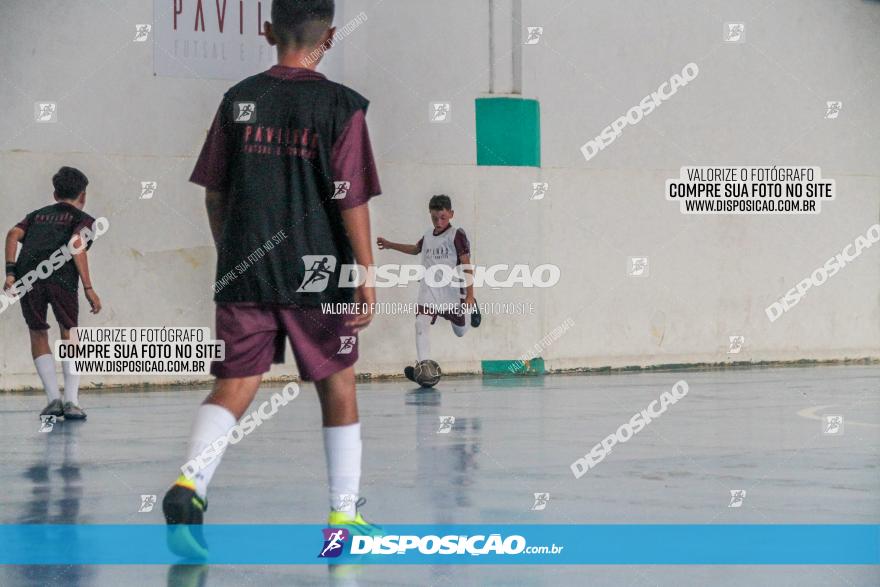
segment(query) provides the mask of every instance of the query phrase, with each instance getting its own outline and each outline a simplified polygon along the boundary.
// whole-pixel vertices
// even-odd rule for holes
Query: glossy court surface
[[[363,495],[369,500],[363,512],[377,523],[775,524],[880,523],[880,366],[826,367],[551,376],[507,379],[446,378],[433,390],[417,390],[402,380],[359,384],[364,437]],[[84,391],[80,398],[90,417],[86,423],[58,421],[51,432],[40,432],[37,414],[45,402],[42,395],[0,394],[0,429],[5,456],[0,462],[0,522],[7,524],[162,524],[160,506],[141,513],[142,495],[162,496],[182,463],[190,421],[206,389]],[[114,586],[119,585],[766,585],[880,585],[880,568],[861,566],[445,566],[368,566],[328,570],[326,566],[218,566],[0,567],[0,585]],[[210,489],[208,523],[289,524],[321,523],[326,519],[325,470],[318,404],[312,386],[305,385],[300,396],[228,451]],[[688,394],[577,480],[569,466],[679,380],[688,381]],[[826,434],[824,416],[843,415],[842,433]],[[551,493],[546,508],[534,510],[535,493]],[[275,383],[261,389],[258,403],[282,387]],[[731,507],[731,491],[746,491],[739,507]],[[455,417],[451,430],[442,433],[441,418]],[[677,544],[656,544],[659,551],[676,549]]]

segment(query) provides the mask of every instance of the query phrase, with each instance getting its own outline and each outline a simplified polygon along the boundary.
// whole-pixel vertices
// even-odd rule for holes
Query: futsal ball
[[[432,387],[440,381],[442,373],[439,364],[432,360],[425,360],[417,363],[414,368],[414,379],[421,387]]]

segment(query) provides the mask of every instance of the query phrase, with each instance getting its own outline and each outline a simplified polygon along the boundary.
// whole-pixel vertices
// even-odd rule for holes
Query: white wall
[[[345,81],[371,99],[369,122],[384,192],[373,204],[374,234],[414,242],[427,226],[426,199],[440,191],[453,195],[457,223],[469,231],[477,263],[556,263],[562,268],[562,282],[551,290],[478,291],[479,301],[533,302],[537,312],[531,317],[486,316],[480,329],[457,340],[445,326],[434,331],[436,355],[447,371],[478,370],[481,359],[514,359],[571,316],[576,326],[543,353],[550,369],[749,360],[880,358],[880,252],[872,248],[776,322],[767,321],[764,308],[880,219],[880,116],[877,111],[880,5],[873,2],[696,2],[525,0],[522,25],[546,27],[541,44],[523,47],[523,93],[541,102],[543,168],[475,167],[474,100],[489,89],[488,8],[487,2],[408,0],[346,0],[344,22],[363,10],[369,19],[343,42]],[[0,98],[5,107],[0,122],[0,226],[8,226],[51,199],[51,174],[61,165],[78,166],[90,176],[88,212],[108,216],[112,227],[90,253],[96,287],[106,308],[97,318],[81,312],[84,326],[213,325],[211,294],[214,259],[200,189],[186,181],[227,81],[154,77],[150,43],[130,43],[135,23],[152,22],[151,2],[42,1],[5,2],[0,23]],[[838,197],[814,217],[685,216],[663,198],[663,184],[684,165],[766,165],[815,165],[837,182]],[[700,76],[588,163],[578,148],[691,60],[699,64]],[[360,372],[395,373],[415,358],[412,320],[380,316],[362,337]],[[19,310],[0,314],[0,389],[37,384]],[[34,100],[59,101],[59,124],[32,123]],[[428,124],[429,102],[452,101],[452,125]],[[721,44],[722,25],[729,20],[746,22],[745,44]],[[625,276],[627,256],[649,256],[650,276],[641,280]],[[531,181],[549,181],[550,193],[542,202],[529,200]],[[415,288],[380,292],[383,301],[413,301]],[[744,334],[746,349],[736,357],[727,355],[728,335]],[[138,201],[140,180],[159,181],[155,199]],[[822,119],[826,99],[845,103],[838,120]],[[402,254],[378,251],[378,261],[403,262]],[[104,384],[141,381],[132,377],[92,378]],[[292,362],[274,373],[295,373]]]

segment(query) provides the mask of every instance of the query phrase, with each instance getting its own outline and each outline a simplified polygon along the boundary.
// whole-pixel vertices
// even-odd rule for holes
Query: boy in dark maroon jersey
[[[61,339],[69,340],[70,330],[78,325],[78,285],[81,280],[93,314],[101,310],[101,302],[91,284],[86,250],[91,246],[92,238],[83,236],[94,234],[95,219],[81,210],[85,204],[88,180],[82,172],[70,167],[62,167],[53,178],[55,204],[33,211],[7,233],[5,249],[6,269],[5,291],[23,294],[19,301],[30,335],[32,355],[49,402],[40,414],[73,419],[86,419],[86,414],[78,404],[79,374],[73,374],[71,361],[62,361],[62,368],[64,381],[64,402],[59,392],[54,359],[49,349],[47,311],[50,305],[59,324]],[[59,251],[71,251],[70,256],[59,254]],[[19,242],[21,250],[16,261]]]
[[[217,337],[225,341],[225,361],[213,364],[214,389],[196,413],[186,461],[191,462],[218,438],[225,437],[246,411],[271,363],[283,361],[285,336],[291,342],[301,379],[315,382],[321,403],[330,494],[330,524],[368,527],[357,510],[360,477],[361,445],[353,366],[358,356],[356,333],[370,323],[375,290],[367,284],[355,290],[338,287],[342,264],[373,265],[367,200],[381,193],[365,121],[368,102],[362,95],[315,72],[314,54],[330,47],[333,34],[334,0],[273,0],[272,23],[264,23],[267,40],[277,47],[279,65],[242,81],[225,94],[190,180],[206,188],[207,212],[218,255],[215,290]],[[208,464],[179,477],[162,502],[168,524],[201,524],[207,489],[223,451]],[[347,316],[322,314],[320,303],[356,301],[366,312]],[[278,242],[264,254],[254,255],[268,241]]]

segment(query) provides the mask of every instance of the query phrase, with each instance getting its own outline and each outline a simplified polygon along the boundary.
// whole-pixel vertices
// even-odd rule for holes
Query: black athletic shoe
[[[166,494],[163,500],[163,511],[168,525],[179,524],[203,524],[203,512],[207,510],[207,501],[196,495],[194,483],[182,474]]]
[[[407,366],[404,370],[404,374],[410,381],[415,382],[416,382],[414,374],[414,367],[412,366]]]
[[[60,418],[64,416],[63,404],[61,399],[55,399],[48,403],[46,407],[40,412],[40,417],[45,416],[55,416],[56,418]]]
[[[65,402],[63,408],[63,414],[66,420],[85,420],[87,417],[87,415],[83,409],[78,405],[71,402]]]
[[[474,310],[470,318],[470,324],[472,328],[478,328],[481,323],[481,314],[479,310],[479,307],[475,299]]]
[[[168,547],[173,553],[186,559],[207,559],[208,549],[200,528],[203,523],[203,515],[207,508],[207,502],[197,495],[192,481],[181,475],[175,483],[166,494],[163,500],[163,511],[168,525],[167,540]]]

